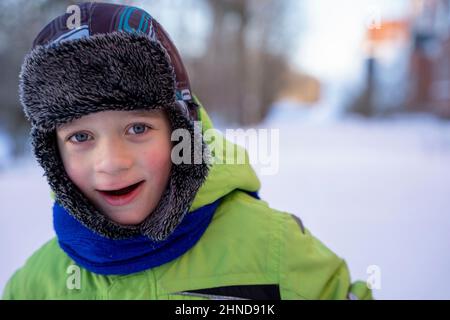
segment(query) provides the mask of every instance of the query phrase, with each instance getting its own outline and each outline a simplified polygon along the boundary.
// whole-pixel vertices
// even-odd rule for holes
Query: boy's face
[[[171,169],[171,131],[169,121],[162,111],[106,111],[90,114],[61,126],[57,130],[57,142],[66,172],[72,181],[95,206],[104,214],[117,223],[124,225],[135,225],[143,221],[156,207],[167,185]]]

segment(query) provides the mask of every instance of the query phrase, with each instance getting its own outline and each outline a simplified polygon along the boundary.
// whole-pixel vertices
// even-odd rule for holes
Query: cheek
[[[65,169],[67,174],[73,183],[83,192],[87,190],[88,182],[91,175],[88,169],[82,164],[80,164],[84,162],[81,162],[75,163],[71,161],[67,162],[67,160],[64,164]]]
[[[170,173],[172,163],[171,160],[171,144],[165,144],[158,147],[159,148],[154,148],[145,155],[145,164],[147,168],[152,174],[153,176],[157,177],[162,180],[167,180]]]

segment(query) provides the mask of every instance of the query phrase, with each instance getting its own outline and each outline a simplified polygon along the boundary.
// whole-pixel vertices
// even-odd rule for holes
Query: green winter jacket
[[[243,191],[257,191],[261,184],[247,160],[245,164],[213,164],[206,181],[198,192],[191,208],[193,210],[224,197],[206,231],[198,242],[182,256],[166,264],[138,273],[126,275],[98,275],[76,265],[60,248],[56,239],[52,239],[30,257],[24,266],[15,273],[6,286],[3,295],[3,299],[241,299],[346,299],[350,298],[371,299],[371,292],[363,282],[351,283],[346,263],[315,238],[302,224],[298,218],[290,214],[271,209],[265,201],[254,198]],[[204,131],[213,126],[202,106],[200,114]],[[226,157],[225,153],[217,149],[213,153],[214,157]],[[226,149],[235,146],[222,138]]]

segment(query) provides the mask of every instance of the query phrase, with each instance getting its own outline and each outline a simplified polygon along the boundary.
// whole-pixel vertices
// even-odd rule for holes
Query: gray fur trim
[[[19,90],[21,100],[25,113],[33,125],[43,130],[51,131],[59,124],[65,123],[90,113],[108,110],[129,110],[162,108],[175,103],[175,75],[168,55],[163,47],[143,34],[120,32],[107,34],[101,34],[66,42],[35,47],[26,57],[21,70]]]
[[[203,152],[208,153],[208,149],[201,136],[196,136],[192,122],[179,106],[175,97],[175,77],[169,56],[161,45],[142,34],[115,32],[64,42],[58,45],[38,46],[25,58],[20,78],[20,97],[24,110],[32,125],[31,133],[33,149],[37,160],[43,168],[50,186],[56,197],[56,201],[85,226],[103,236],[114,239],[121,239],[141,234],[158,241],[166,239],[175,229],[189,209],[198,190],[205,180],[208,173],[208,165],[204,161],[200,164],[173,164],[170,179],[167,187],[156,209],[139,226],[121,226],[103,215],[82,193],[72,182],[65,171],[57,146],[55,129],[59,125],[91,113],[109,110],[142,110],[163,109],[168,116],[173,130],[179,128],[189,129],[193,141],[201,138]],[[193,160],[194,153],[199,151],[191,147]]]

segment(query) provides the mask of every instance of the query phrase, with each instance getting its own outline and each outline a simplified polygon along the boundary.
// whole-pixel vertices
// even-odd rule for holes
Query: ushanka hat
[[[174,230],[188,211],[198,190],[206,178],[208,171],[207,162],[173,164],[168,186],[155,210],[139,225],[126,226],[115,223],[99,211],[72,182],[65,171],[56,142],[56,127],[91,113],[109,110],[165,110],[173,130],[180,128],[188,130],[192,136],[191,160],[199,148],[195,141],[200,141],[201,152],[207,152],[207,148],[199,132],[193,128],[198,115],[198,106],[193,98],[187,73],[176,47],[160,24],[146,12],[136,7],[95,2],[79,4],[79,25],[74,27],[68,22],[78,10],[59,16],[44,27],[35,40],[31,52],[25,57],[20,76],[19,92],[24,111],[32,126],[31,135],[33,150],[38,162],[43,168],[50,186],[55,195],[55,201],[86,227],[103,236],[113,239],[122,239],[142,234],[153,240],[165,240]]]

